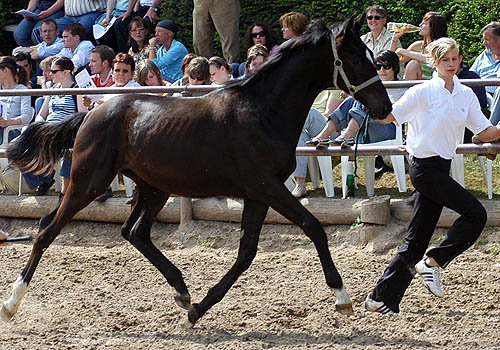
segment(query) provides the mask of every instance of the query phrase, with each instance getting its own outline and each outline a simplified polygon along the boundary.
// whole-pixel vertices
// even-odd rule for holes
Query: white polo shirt
[[[445,81],[434,73],[432,79],[408,89],[404,95],[394,104],[392,113],[398,124],[408,123],[407,148],[409,154],[419,158],[425,158],[435,156],[439,156],[445,159],[452,159],[456,154],[456,147],[461,142],[465,127],[469,128],[475,135],[492,125],[482,112],[477,98],[472,89],[462,84],[455,75],[453,79],[454,85],[451,94],[445,87]]]

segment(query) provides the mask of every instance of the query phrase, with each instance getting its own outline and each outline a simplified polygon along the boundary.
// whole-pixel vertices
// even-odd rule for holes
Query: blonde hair
[[[432,66],[436,67],[441,59],[449,52],[455,49],[458,54],[459,50],[459,45],[454,39],[447,37],[442,37],[428,44],[427,49],[428,54],[426,55],[427,57],[428,64],[432,65]]]
[[[280,26],[284,27],[285,26],[291,29],[298,36],[302,35],[305,31],[308,24],[308,18],[304,14],[297,12],[290,12],[281,16],[279,20]]]
[[[39,65],[41,69],[46,71],[50,70],[53,62],[53,61],[58,58],[55,56],[49,56],[45,58],[39,63]]]

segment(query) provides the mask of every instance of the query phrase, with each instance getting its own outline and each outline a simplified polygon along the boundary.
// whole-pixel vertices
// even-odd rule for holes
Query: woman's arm
[[[53,5],[46,10],[40,12],[37,17],[41,20],[49,16],[62,9],[64,5],[64,0],[57,0]]]
[[[35,122],[41,121],[45,121],[47,116],[49,112],[49,110],[50,96],[45,97],[45,98],[41,108],[38,114],[35,119]]]
[[[374,119],[378,122],[382,124],[388,124],[396,121],[392,113],[391,113],[388,115],[383,119]]]

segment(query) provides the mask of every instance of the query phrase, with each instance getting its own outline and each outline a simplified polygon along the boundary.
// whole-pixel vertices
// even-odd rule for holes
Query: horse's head
[[[332,31],[331,43],[334,57],[333,80],[333,85],[351,94],[367,108],[372,118],[377,119],[382,119],[390,113],[392,106],[385,88],[379,78],[375,68],[372,52],[367,48],[360,38],[359,31],[362,22],[357,21],[352,17],[339,26]]]

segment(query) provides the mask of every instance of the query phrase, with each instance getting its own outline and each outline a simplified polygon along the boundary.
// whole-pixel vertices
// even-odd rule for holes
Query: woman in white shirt
[[[466,126],[485,142],[500,138],[500,129],[491,125],[482,113],[477,97],[469,87],[462,85],[455,75],[459,67],[459,54],[458,45],[453,39],[444,37],[434,41],[427,46],[430,62],[436,69],[432,79],[409,89],[393,106],[393,111],[382,123],[408,123],[407,149],[410,156],[410,178],[417,192],[412,218],[404,243],[391,261],[373,290],[365,300],[365,310],[385,314],[399,312],[399,304],[416,271],[423,279],[424,286],[434,295],[440,297],[444,296],[440,280],[440,269],[446,267],[452,260],[471,246],[478,238],[484,227],[487,217],[484,207],[474,196],[449,176],[451,162]],[[460,216],[454,223],[438,246],[426,251],[443,208],[447,207],[457,212]]]
[[[3,143],[3,129],[8,126],[13,125],[19,125],[29,123],[33,117],[33,113],[31,107],[31,100],[29,96],[0,96],[0,144]],[[23,68],[17,64],[14,58],[9,56],[0,57],[0,89],[28,89],[25,85],[18,83],[21,82],[26,81],[27,74]],[[9,132],[8,139],[11,140],[20,134],[20,130],[13,130]]]

